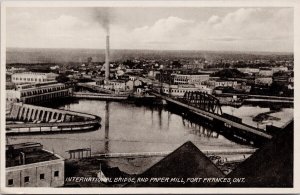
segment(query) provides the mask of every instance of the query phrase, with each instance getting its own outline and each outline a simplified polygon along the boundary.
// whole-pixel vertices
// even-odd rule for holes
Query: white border
[[[0,180],[0,193],[20,193],[43,194],[41,193],[54,194],[66,193],[73,194],[81,194],[120,193],[124,194],[147,193],[151,194],[156,193],[203,193],[207,194],[214,193],[230,194],[235,193],[270,193],[274,194],[289,193],[299,193],[300,191],[299,169],[300,149],[300,133],[298,130],[299,124],[298,120],[300,116],[300,112],[294,111],[295,126],[294,135],[294,188],[199,188],[116,188],[15,188],[5,187],[5,158],[4,158],[5,138],[5,56],[6,50],[5,27],[5,13],[7,7],[103,7],[107,6],[116,7],[294,7],[294,68],[295,78],[298,78],[300,70],[299,64],[300,60],[300,55],[299,51],[300,43],[300,28],[295,24],[300,24],[300,1],[294,0],[284,0],[286,1],[275,0],[210,0],[212,1],[204,0],[202,1],[7,1],[1,3],[1,78],[1,107],[0,105],[1,113],[1,131],[0,129],[1,135],[1,167],[0,171],[1,175]],[[295,93],[294,108],[300,108],[299,102],[297,98],[299,94],[297,87],[300,79],[295,79]]]

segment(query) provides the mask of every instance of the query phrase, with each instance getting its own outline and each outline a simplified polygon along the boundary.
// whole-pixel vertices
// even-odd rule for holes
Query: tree
[[[68,77],[64,74],[60,74],[60,75],[56,77],[57,82],[64,83],[68,82],[69,81],[70,81],[69,77]]]

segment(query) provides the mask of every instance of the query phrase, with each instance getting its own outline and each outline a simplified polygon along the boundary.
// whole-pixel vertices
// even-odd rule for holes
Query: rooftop
[[[159,178],[163,177],[172,178],[184,178],[185,180],[188,178],[201,178],[208,177],[223,178],[224,176],[221,170],[214,165],[193,143],[189,141],[181,146],[173,152],[154,165],[143,173],[137,176],[139,177],[148,178]],[[216,183],[184,183],[186,184],[168,181],[164,182],[149,182],[135,183],[131,183],[126,187],[188,187],[208,187],[213,185]]]
[[[41,162],[55,160],[60,158],[56,155],[43,149],[43,145],[42,145],[38,143],[29,142],[25,142],[27,143],[14,144],[10,145],[6,145],[6,167],[11,167],[30,164]]]
[[[13,75],[58,75],[54,73],[49,72],[51,73],[36,72],[23,72],[21,73],[16,73]]]
[[[293,160],[294,156],[293,151],[294,121],[291,121],[287,126],[276,134],[270,142],[266,143],[263,147],[258,150],[250,157],[243,162],[234,170],[230,174],[225,177],[229,178],[246,178],[245,182],[233,183],[230,184],[226,183],[218,183],[216,187],[293,187]]]

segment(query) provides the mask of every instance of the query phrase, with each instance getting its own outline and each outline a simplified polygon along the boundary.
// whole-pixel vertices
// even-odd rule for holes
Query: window
[[[54,177],[58,177],[59,175],[59,171],[55,171],[54,173]]]
[[[25,177],[24,178],[24,183],[29,183],[30,179],[30,178],[31,177],[27,176]]]
[[[45,178],[45,174],[40,174],[40,180],[46,179]]]
[[[13,179],[9,179],[8,181],[8,185],[13,185]]]

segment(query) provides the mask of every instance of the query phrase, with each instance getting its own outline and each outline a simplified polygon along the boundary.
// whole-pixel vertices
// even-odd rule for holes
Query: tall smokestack
[[[106,44],[105,59],[105,79],[108,80],[109,80],[110,70],[109,54],[109,35],[107,35],[106,38]]]

